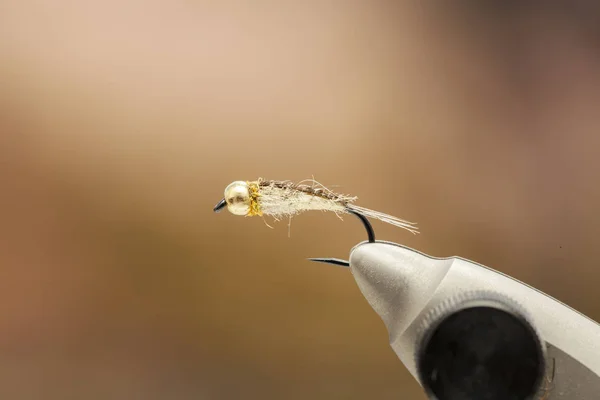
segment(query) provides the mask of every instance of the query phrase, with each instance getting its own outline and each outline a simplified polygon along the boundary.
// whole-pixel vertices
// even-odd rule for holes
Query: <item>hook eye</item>
[[[218,203],[217,204],[213,209],[214,212],[218,213],[224,208],[225,208],[227,204],[225,199],[223,199]]]

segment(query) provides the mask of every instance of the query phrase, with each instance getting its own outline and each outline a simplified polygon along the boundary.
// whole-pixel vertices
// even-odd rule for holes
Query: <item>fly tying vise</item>
[[[373,228],[367,218],[374,218],[407,230],[414,234],[419,233],[415,224],[390,215],[358,206],[352,203],[358,198],[335,193],[312,179],[296,183],[288,181],[265,180],[260,178],[256,181],[235,181],[228,185],[224,192],[224,197],[214,208],[214,212],[219,212],[226,207],[233,215],[248,216],[272,216],[277,220],[282,217],[291,217],[302,212],[314,210],[319,211],[333,211],[336,215],[345,214],[351,214],[359,218],[363,224],[367,232],[369,242],[375,242],[375,236]],[[349,266],[348,261],[331,258],[312,258],[309,260],[343,266]]]

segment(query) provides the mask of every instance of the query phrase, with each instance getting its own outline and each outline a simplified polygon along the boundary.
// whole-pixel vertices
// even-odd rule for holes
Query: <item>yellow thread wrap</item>
[[[258,200],[259,196],[260,198],[259,187],[258,182],[247,182],[249,188],[250,194],[250,201],[251,199],[250,209],[247,216],[262,216],[263,214],[261,210]]]

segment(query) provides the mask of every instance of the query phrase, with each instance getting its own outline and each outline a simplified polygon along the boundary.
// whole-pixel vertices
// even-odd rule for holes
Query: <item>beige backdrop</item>
[[[496,268],[545,291],[594,318],[600,320],[599,273],[600,64],[598,10],[572,6],[534,10],[513,1],[493,8],[466,1],[436,7],[419,2],[266,2],[4,0],[0,8],[0,399],[425,399],[388,345],[386,328],[366,303],[347,270],[304,261],[311,256],[347,257],[349,249],[366,236],[357,221],[317,212],[294,218],[289,239],[285,220],[270,229],[258,218],[247,219],[211,212],[229,181],[258,178],[302,180],[310,177],[359,197],[359,204],[420,223],[421,236],[375,222],[378,238],[402,243],[437,256],[460,255]]]

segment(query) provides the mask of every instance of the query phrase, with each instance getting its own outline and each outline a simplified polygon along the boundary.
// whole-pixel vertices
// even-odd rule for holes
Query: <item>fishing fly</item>
[[[375,243],[375,234],[368,218],[374,218],[401,228],[405,229],[414,234],[419,233],[416,224],[387,214],[355,205],[356,197],[335,193],[313,179],[296,183],[288,181],[265,180],[261,178],[255,181],[235,181],[228,185],[224,192],[224,197],[214,208],[214,212],[219,212],[226,207],[233,215],[248,216],[270,216],[277,220],[287,216],[291,219],[295,215],[311,210],[322,211],[331,211],[341,218],[341,214],[350,214],[359,218],[367,232],[369,243]],[[351,266],[349,261],[335,258],[308,258],[312,261],[347,267]]]
[[[360,217],[364,224],[367,218],[373,218],[398,227],[405,229],[414,234],[419,233],[416,224],[387,214],[355,205],[356,197],[335,193],[313,179],[296,183],[288,181],[265,180],[261,178],[255,181],[235,181],[228,185],[224,192],[224,198],[213,208],[216,213],[226,207],[233,215],[248,216],[270,216],[277,220],[313,210],[320,211],[331,211],[341,218],[341,214],[353,214]]]

